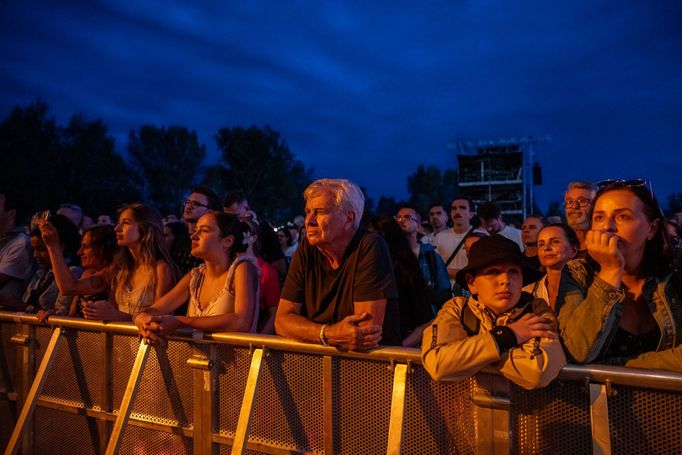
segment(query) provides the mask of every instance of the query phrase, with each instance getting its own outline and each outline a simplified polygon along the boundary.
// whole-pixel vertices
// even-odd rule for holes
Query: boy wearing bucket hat
[[[422,364],[434,380],[461,380],[472,376],[488,365],[496,367],[507,378],[522,387],[529,389],[546,386],[555,377],[567,362],[557,333],[557,322],[553,312],[546,302],[521,291],[523,286],[539,279],[541,275],[523,255],[515,242],[499,235],[494,235],[480,240],[472,246],[468,265],[457,273],[456,280],[459,285],[471,292],[471,298],[455,297],[445,304],[429,327],[424,331],[422,345]]]

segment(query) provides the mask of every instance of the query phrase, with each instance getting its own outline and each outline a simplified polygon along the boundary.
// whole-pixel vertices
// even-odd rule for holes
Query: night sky
[[[177,1],[8,1],[0,4],[0,117],[4,118],[15,104],[23,106],[40,99],[48,103],[59,122],[66,123],[72,114],[105,120],[120,152],[126,148],[128,131],[144,124],[181,124],[197,131],[212,160],[218,158],[213,136],[221,126],[269,126],[280,132],[298,159],[315,169],[315,177],[347,177],[366,187],[370,196],[407,197],[406,178],[420,164],[455,167],[455,155],[446,145],[455,141],[551,135],[551,142],[539,146],[535,157],[542,164],[544,181],[536,193],[543,211],[550,200],[560,200],[568,180],[643,177],[651,180],[659,199],[682,190],[679,177],[682,157],[682,3],[678,0],[635,1],[505,2],[479,1],[379,2],[207,1],[182,4]]]

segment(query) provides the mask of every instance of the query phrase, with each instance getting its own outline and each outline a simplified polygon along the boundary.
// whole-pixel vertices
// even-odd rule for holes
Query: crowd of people
[[[463,379],[490,365],[524,388],[542,387],[554,379],[566,362],[611,364],[682,372],[682,284],[680,230],[682,212],[666,220],[648,181],[571,182],[564,195],[565,221],[529,214],[516,228],[493,201],[475,202],[465,197],[456,197],[449,204],[433,203],[424,221],[417,208],[402,204],[394,214],[366,214],[363,195],[358,186],[344,179],[320,179],[304,190],[305,214],[278,229],[256,215],[244,193],[236,190],[220,202],[212,190],[200,186],[189,191],[182,214],[163,217],[152,207],[138,202],[121,207],[116,218],[100,214],[95,225],[75,203],[62,204],[55,212],[36,213],[26,226],[11,190],[0,189],[0,309],[35,313],[44,324],[54,315],[133,322],[147,342],[158,343],[182,326],[201,331],[234,331],[271,334],[346,350],[367,351],[383,345],[421,346],[424,367],[434,379]]]

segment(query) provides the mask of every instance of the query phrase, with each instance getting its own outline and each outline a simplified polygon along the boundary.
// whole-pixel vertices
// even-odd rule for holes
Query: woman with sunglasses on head
[[[591,228],[586,237],[589,259],[570,262],[567,267],[571,277],[563,283],[557,302],[559,324],[564,345],[572,357],[580,363],[592,362],[646,368],[682,371],[682,316],[680,312],[680,281],[673,269],[674,258],[664,229],[662,213],[647,181],[609,181],[601,185],[595,198],[591,218]]]
[[[203,264],[193,269],[179,281],[177,285],[167,294],[160,298],[150,307],[136,316],[135,321],[141,335],[151,343],[156,343],[182,326],[204,331],[226,331],[255,332],[258,319],[259,271],[255,257],[246,255],[237,255],[247,250],[249,239],[244,234],[249,232],[249,227],[235,216],[216,211],[210,211],[199,218],[192,236],[192,255],[203,260]],[[186,316],[169,315],[189,299],[188,311]]]
[[[64,261],[57,252],[56,247],[59,243],[59,237],[51,224],[43,221],[39,226],[48,248],[56,280],[62,294],[85,295],[107,293],[109,298],[85,303],[83,307],[84,318],[108,321],[131,321],[135,315],[151,305],[157,299],[170,290],[175,283],[177,274],[176,269],[164,244],[161,217],[157,211],[151,207],[140,203],[133,203],[120,210],[115,228],[116,243],[121,249],[114,259],[111,266],[86,278],[77,279],[70,273]]]

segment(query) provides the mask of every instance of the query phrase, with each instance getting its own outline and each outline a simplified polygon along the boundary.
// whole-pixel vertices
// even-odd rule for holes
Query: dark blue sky
[[[77,112],[106,121],[120,151],[126,147],[128,131],[143,124],[181,124],[196,130],[214,160],[217,154],[212,135],[223,126],[269,125],[281,134],[298,158],[315,169],[315,177],[347,177],[366,187],[373,198],[385,195],[406,198],[406,178],[420,163],[455,168],[455,154],[446,147],[449,142],[551,134],[552,142],[539,146],[536,157],[543,166],[544,183],[536,192],[543,211],[551,199],[559,199],[568,180],[642,177],[651,179],[660,199],[682,189],[679,177],[682,161],[682,5],[679,0],[636,1],[504,2],[481,1],[407,2],[258,2],[203,1],[194,6],[175,1],[25,1],[4,1],[0,6],[0,116],[5,117],[13,105],[25,105],[39,98],[47,102],[61,123]]]

